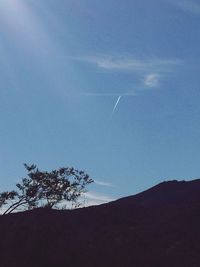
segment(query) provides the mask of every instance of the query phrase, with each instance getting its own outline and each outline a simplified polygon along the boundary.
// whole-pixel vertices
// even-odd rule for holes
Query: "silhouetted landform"
[[[142,193],[98,206],[66,211],[60,211],[40,208],[35,210],[2,216],[0,218],[0,267],[7,267],[45,267],[130,267],[200,267],[200,179],[192,181],[174,181],[164,182]]]

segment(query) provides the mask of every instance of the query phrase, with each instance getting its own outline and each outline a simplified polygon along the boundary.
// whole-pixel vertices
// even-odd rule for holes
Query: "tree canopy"
[[[25,168],[27,172],[27,177],[22,179],[21,183],[16,184],[17,190],[7,191],[0,193],[0,208],[4,207],[4,211],[3,214],[7,214],[19,209],[22,210],[29,210],[40,207],[53,208],[63,209],[66,205],[69,201],[75,207],[79,206],[80,202],[78,200],[82,193],[86,192],[86,186],[94,181],[84,171],[80,171],[76,169],[68,167],[63,167],[56,170],[52,170],[51,172],[43,171],[39,170],[36,165],[30,165],[24,164]]]

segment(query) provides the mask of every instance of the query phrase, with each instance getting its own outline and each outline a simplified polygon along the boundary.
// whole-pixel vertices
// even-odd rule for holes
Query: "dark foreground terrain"
[[[80,209],[72,211],[61,211],[42,209],[38,209],[31,211],[3,216],[0,216],[0,267],[41,267],[74,267],[78,266],[87,267],[164,267],[200,267],[200,179],[188,182],[180,182],[174,181],[162,183],[140,194],[121,199],[104,205]]]

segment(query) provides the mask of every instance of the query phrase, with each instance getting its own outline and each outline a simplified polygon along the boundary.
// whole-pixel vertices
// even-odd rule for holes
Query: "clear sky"
[[[89,173],[96,182],[91,188],[87,196],[91,203],[95,203],[134,194],[164,180],[177,179],[192,179],[200,177],[200,73],[200,2],[195,0],[54,0],[0,0],[0,174],[1,190],[11,189],[18,179],[25,175],[23,163],[36,163],[41,170],[50,170],[63,166],[73,166]]]

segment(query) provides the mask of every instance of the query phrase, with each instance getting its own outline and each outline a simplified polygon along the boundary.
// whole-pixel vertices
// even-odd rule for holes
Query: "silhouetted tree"
[[[39,170],[36,165],[30,165],[24,164],[25,167],[28,173],[27,177],[22,179],[22,182],[16,184],[17,190],[9,191],[0,193],[0,207],[6,207],[6,208],[3,214],[8,214],[19,208],[26,210],[30,210],[38,207],[42,207],[53,208],[53,207],[62,208],[62,202],[64,203],[66,201],[73,203],[73,206],[79,206],[78,198],[80,197],[82,193],[86,192],[86,186],[94,181],[84,171],[80,171],[73,168],[59,168],[58,170],[54,170],[50,172],[44,171]],[[55,205],[59,204],[59,206]]]

